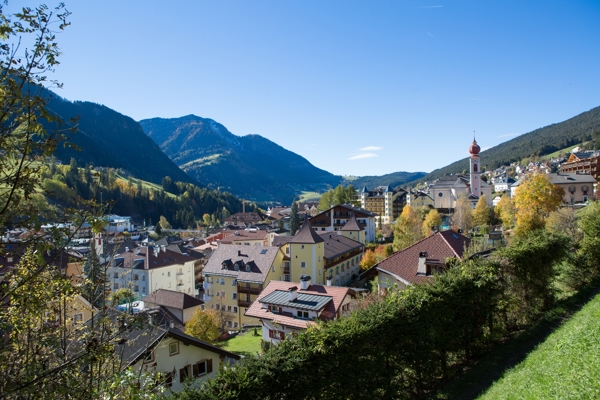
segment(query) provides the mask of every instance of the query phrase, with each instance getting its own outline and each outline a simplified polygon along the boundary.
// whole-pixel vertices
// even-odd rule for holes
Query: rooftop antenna
[[[475,138],[475,129],[473,132],[473,140],[476,141]]]

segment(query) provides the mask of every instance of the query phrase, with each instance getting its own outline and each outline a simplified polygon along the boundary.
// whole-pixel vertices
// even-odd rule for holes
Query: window
[[[438,194],[439,197],[443,197],[443,193],[441,192],[439,193]]]
[[[297,315],[299,318],[303,318],[308,319],[309,317],[309,313],[305,311],[301,311],[299,310],[297,311]]]
[[[237,293],[233,292],[235,293],[232,293],[232,299],[235,300],[237,299]]]
[[[146,293],[146,288],[144,285],[142,288],[142,293],[146,294],[144,293]]]
[[[224,298],[225,296],[225,291],[221,291],[220,293],[220,297]]]
[[[78,313],[73,315],[73,322],[74,324],[78,324],[82,322],[83,320],[83,313]]]
[[[170,277],[171,275],[170,276],[170,272],[171,271],[167,272],[167,276]]]
[[[306,263],[305,262],[301,262],[301,268],[306,268]]]
[[[173,373],[171,372],[167,372],[165,375],[165,379],[164,383],[167,388],[171,387],[173,382]]]
[[[140,286],[136,285],[134,287],[134,292],[139,292],[139,287]]]
[[[227,306],[227,312],[231,312],[232,311],[232,307],[231,306]]]
[[[230,328],[232,327],[232,321],[227,321],[227,325],[229,329]]]
[[[190,375],[191,377],[191,365],[186,365],[186,366],[180,369],[180,382],[183,383]]]
[[[171,356],[179,354],[179,342],[171,342],[169,345],[169,355]]]
[[[220,310],[220,305],[219,304],[215,304],[215,308],[216,310]]]
[[[198,377],[212,372],[212,359],[205,359],[207,360],[202,360],[198,362],[192,366],[192,373],[193,377]]]
[[[145,275],[142,275],[141,279],[142,277],[142,279],[140,280],[145,281]]]
[[[301,245],[301,249],[304,249],[304,245]]]
[[[149,363],[154,361],[154,355],[152,351],[145,355],[147,356],[144,359],[144,363]]]
[[[135,281],[139,280],[139,275],[138,274],[134,274],[133,277],[133,278]]]
[[[119,284],[118,283],[114,283],[113,288],[116,290],[120,289],[119,288]]]
[[[233,326],[234,324],[234,328],[238,328],[238,322],[234,322]]]
[[[221,285],[225,285],[225,279],[223,278],[221,278]]]
[[[114,272],[113,277],[116,278],[114,279],[119,278],[119,276],[117,272]]]
[[[237,284],[237,283],[236,279],[232,279],[232,286],[236,286]]]
[[[238,307],[236,306],[233,307],[233,312],[236,313],[238,313]]]
[[[285,340],[285,334],[283,331],[271,330],[270,328],[269,333],[269,337],[273,339]]]

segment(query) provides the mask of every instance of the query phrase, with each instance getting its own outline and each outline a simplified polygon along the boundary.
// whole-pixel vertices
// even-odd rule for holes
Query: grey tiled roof
[[[234,277],[240,281],[263,283],[273,263],[278,251],[280,251],[278,247],[239,245],[234,245],[222,244],[215,249],[203,270],[203,274],[218,276],[220,275]],[[250,271],[245,270],[249,266]],[[236,264],[238,269],[236,271]]]
[[[304,224],[297,234],[293,238],[290,242],[292,243],[296,243],[311,244],[323,242],[323,240],[313,229],[308,221],[308,218],[305,216]]]
[[[290,301],[289,291],[276,290],[258,301],[262,303],[296,308],[316,311],[320,310],[329,302],[334,298],[331,296],[327,296],[303,293],[298,291],[296,300]]]
[[[325,239],[324,254],[325,259],[331,259],[337,256],[348,252],[352,250],[364,247],[363,244],[347,237],[330,232],[324,232],[320,234]]]

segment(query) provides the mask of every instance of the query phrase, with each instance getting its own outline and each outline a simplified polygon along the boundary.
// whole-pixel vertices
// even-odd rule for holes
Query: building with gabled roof
[[[188,254],[184,254],[170,250],[163,246],[150,247],[146,246],[127,247],[122,252],[118,253],[110,260],[110,264],[107,269],[107,274],[111,282],[112,290],[116,290],[129,286],[137,297],[142,298],[157,289],[167,289],[185,293],[193,296],[195,292],[195,265],[198,259]]]
[[[276,344],[288,337],[306,329],[317,321],[330,321],[341,317],[350,311],[350,303],[354,293],[351,288],[311,284],[311,277],[302,275],[300,283],[271,281],[260,294],[257,299],[246,312],[248,316],[259,319],[262,325],[262,332],[263,340]]]
[[[400,215],[407,200],[407,191],[401,188],[392,189],[390,185],[385,186],[379,186],[369,191],[365,185],[359,194],[361,203],[361,207],[374,213],[378,216],[376,219],[376,223],[389,224],[393,221]]]
[[[227,328],[238,329],[244,325],[257,323],[244,315],[245,311],[263,289],[265,284],[274,279],[279,279],[282,275],[284,254],[277,247],[269,246],[221,245],[214,250],[210,259],[202,271],[204,292],[205,309],[214,309],[223,313],[227,320]]]
[[[437,232],[423,239],[404,249],[394,253],[374,267],[378,272],[379,289],[382,291],[395,284],[399,289],[404,289],[408,286],[424,283],[433,278],[435,273],[441,273],[445,268],[447,259],[454,258],[462,260],[465,249],[469,246],[471,239],[461,234],[450,230]]]
[[[185,324],[192,316],[195,311],[202,309],[204,301],[191,296],[185,293],[164,289],[160,289],[153,292],[144,298],[144,303],[146,307],[157,307],[162,306],[166,308],[181,321]]]
[[[343,205],[338,205],[324,211],[309,219],[310,224],[318,233],[340,231],[349,220],[354,217],[359,225],[364,229],[365,240],[368,242],[375,242],[375,234],[377,215],[371,211],[345,204]]]

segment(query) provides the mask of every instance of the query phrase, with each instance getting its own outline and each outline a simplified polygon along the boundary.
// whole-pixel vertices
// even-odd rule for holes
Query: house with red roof
[[[456,258],[463,261],[463,255],[472,239],[451,230],[437,232],[402,250],[396,252],[375,266],[378,273],[379,290],[382,291],[394,285],[402,290],[409,286],[430,281],[436,273],[443,273],[448,259]]]
[[[351,288],[320,285],[311,285],[311,276],[302,275],[299,283],[280,281],[271,281],[247,310],[244,315],[259,319],[262,325],[262,337],[264,341],[277,344],[291,335],[295,335],[313,325],[318,321],[331,321],[346,315],[350,310],[350,305],[354,292]]]

